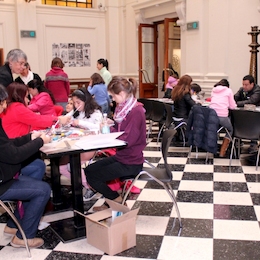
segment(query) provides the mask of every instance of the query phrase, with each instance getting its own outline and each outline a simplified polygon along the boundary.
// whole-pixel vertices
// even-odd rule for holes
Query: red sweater
[[[56,114],[53,102],[51,99],[50,95],[46,92],[42,92],[35,96],[34,96],[30,102],[30,105],[28,105],[28,108],[34,112],[38,112],[42,115],[51,115],[56,116]]]
[[[33,112],[24,105],[18,102],[13,102],[15,103],[10,104],[4,113],[1,114],[2,120],[3,129],[4,129],[9,138],[13,138],[22,136],[29,133],[30,131],[38,129],[44,129],[51,126],[54,122],[58,119],[57,116],[44,115],[40,115]]]
[[[54,97],[56,102],[66,102],[68,101],[68,97],[70,93],[70,86],[68,76],[62,69],[58,67],[54,67],[46,74],[45,85],[45,87],[51,91]]]

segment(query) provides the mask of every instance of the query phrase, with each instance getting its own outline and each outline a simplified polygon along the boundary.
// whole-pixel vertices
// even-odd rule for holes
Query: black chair
[[[31,254],[30,249],[28,245],[28,242],[25,234],[22,228],[17,219],[13,213],[13,211],[12,213],[13,209],[11,205],[10,207],[11,207],[11,211],[10,208],[5,204],[6,202],[9,206],[11,202],[12,203],[14,202],[10,201],[12,202],[8,201],[4,201],[0,200],[0,204],[13,220],[17,226],[17,227],[19,230],[25,243],[25,245],[27,252],[29,258],[31,258]]]
[[[163,130],[166,130],[172,127],[173,128],[174,128],[173,121],[173,116],[172,105],[167,103],[163,103],[165,108],[166,114],[166,118],[162,126],[159,131],[157,139],[157,143],[158,145],[160,135]]]
[[[152,110],[150,123],[148,132],[147,141],[152,130],[152,127],[154,123],[158,123],[159,127],[159,132],[157,138],[159,137],[161,132],[160,130],[165,121],[165,108],[164,103],[159,101],[153,100],[152,101]]]
[[[145,113],[146,119],[149,123],[149,127],[147,131],[147,141],[148,139],[150,134],[151,128],[150,130],[150,125],[152,118],[153,104],[153,100],[150,99],[140,98],[139,97],[138,102],[139,102],[143,104],[145,109]]]
[[[173,178],[171,170],[167,162],[167,160],[168,150],[172,140],[177,131],[173,129],[169,129],[164,132],[162,142],[161,148],[164,161],[164,168],[146,168],[144,167],[142,171],[136,176],[132,182],[132,183],[126,192],[123,199],[122,204],[124,204],[126,200],[131,189],[134,185],[137,180],[150,181],[155,181],[163,187],[166,191],[170,197],[175,207],[179,222],[179,230],[178,235],[180,235],[182,228],[182,223],[180,213],[178,207],[176,198],[171,185],[172,179]],[[173,226],[174,224],[175,226],[175,220],[174,222]]]
[[[231,110],[231,119],[233,126],[233,133],[232,146],[231,150],[229,166],[231,166],[231,163],[236,140],[246,139],[249,140],[253,140],[258,142],[260,137],[260,112],[254,111],[245,110],[239,109],[235,109],[237,110]],[[259,157],[260,151],[260,147],[258,147],[258,150],[256,162],[256,171],[258,168]],[[238,152],[240,156],[240,146]]]

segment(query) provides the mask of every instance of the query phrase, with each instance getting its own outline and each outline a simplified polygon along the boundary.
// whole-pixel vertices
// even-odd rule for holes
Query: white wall
[[[185,22],[199,21],[199,29],[193,31],[181,30],[181,74],[189,73],[197,83],[206,89],[209,95],[212,85],[224,76],[228,79],[234,92],[241,86],[242,77],[249,73],[250,55],[250,48],[251,38],[248,34],[251,30],[251,26],[260,26],[260,0],[146,0],[105,0],[95,1],[94,9],[87,9],[41,5],[41,0],[27,3],[21,0],[5,0],[0,2],[0,48],[4,48],[5,56],[10,49],[21,48],[26,52],[33,71],[40,74],[44,78],[45,74],[50,68],[52,57],[52,43],[70,42],[91,44],[91,67],[66,67],[65,70],[71,78],[87,78],[96,71],[96,61],[100,58],[107,58],[109,62],[109,69],[113,75],[121,75],[129,77],[138,77],[138,23],[148,23],[178,16],[178,11],[175,5],[184,4],[186,10],[183,17]],[[36,39],[20,38],[20,30],[36,30]],[[100,1],[104,7],[100,11],[96,6]],[[258,76],[260,79],[260,66],[258,66]]]

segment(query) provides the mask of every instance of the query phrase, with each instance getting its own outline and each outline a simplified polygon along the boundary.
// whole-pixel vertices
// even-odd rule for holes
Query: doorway
[[[163,97],[164,93],[164,86],[166,85],[168,77],[172,75],[180,75],[181,48],[180,47],[180,28],[176,22],[178,18],[167,18],[162,21],[152,24],[139,24],[139,33],[138,37],[139,43],[139,98],[147,98],[154,97],[152,98]]]

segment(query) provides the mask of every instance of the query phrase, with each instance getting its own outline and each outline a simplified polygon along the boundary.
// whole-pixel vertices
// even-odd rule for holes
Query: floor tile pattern
[[[176,195],[183,223],[183,229],[181,234],[178,238],[178,222],[173,204],[164,190],[155,182],[147,183],[139,181],[136,186],[141,187],[141,193],[137,195],[131,195],[127,203],[134,208],[140,207],[136,222],[137,246],[114,256],[107,255],[98,249],[88,244],[86,238],[66,243],[60,241],[50,226],[38,232],[38,236],[45,240],[45,244],[40,249],[32,249],[32,259],[43,260],[87,259],[92,260],[133,260],[137,259],[178,260],[196,260],[243,259],[260,260],[260,232],[259,228],[260,214],[260,171],[255,170],[254,160],[250,160],[245,157],[241,160],[233,159],[231,168],[227,158],[212,157],[205,163],[205,152],[201,151],[196,154],[195,149],[188,158],[189,148],[173,142],[169,151],[168,159],[173,175],[172,187]],[[58,209],[49,204],[42,220],[46,222],[53,222],[58,220],[71,218],[72,214],[70,187],[64,185],[63,190],[66,203]],[[0,238],[0,259],[27,259],[26,249],[17,249],[10,246],[10,238],[3,235]],[[160,144],[156,143],[156,133],[153,134],[143,154],[148,161],[159,167],[163,167],[163,162],[160,150]],[[94,204],[102,203],[100,199],[84,203],[84,210],[89,211]],[[7,217],[5,213],[0,216],[0,232],[2,235]]]

